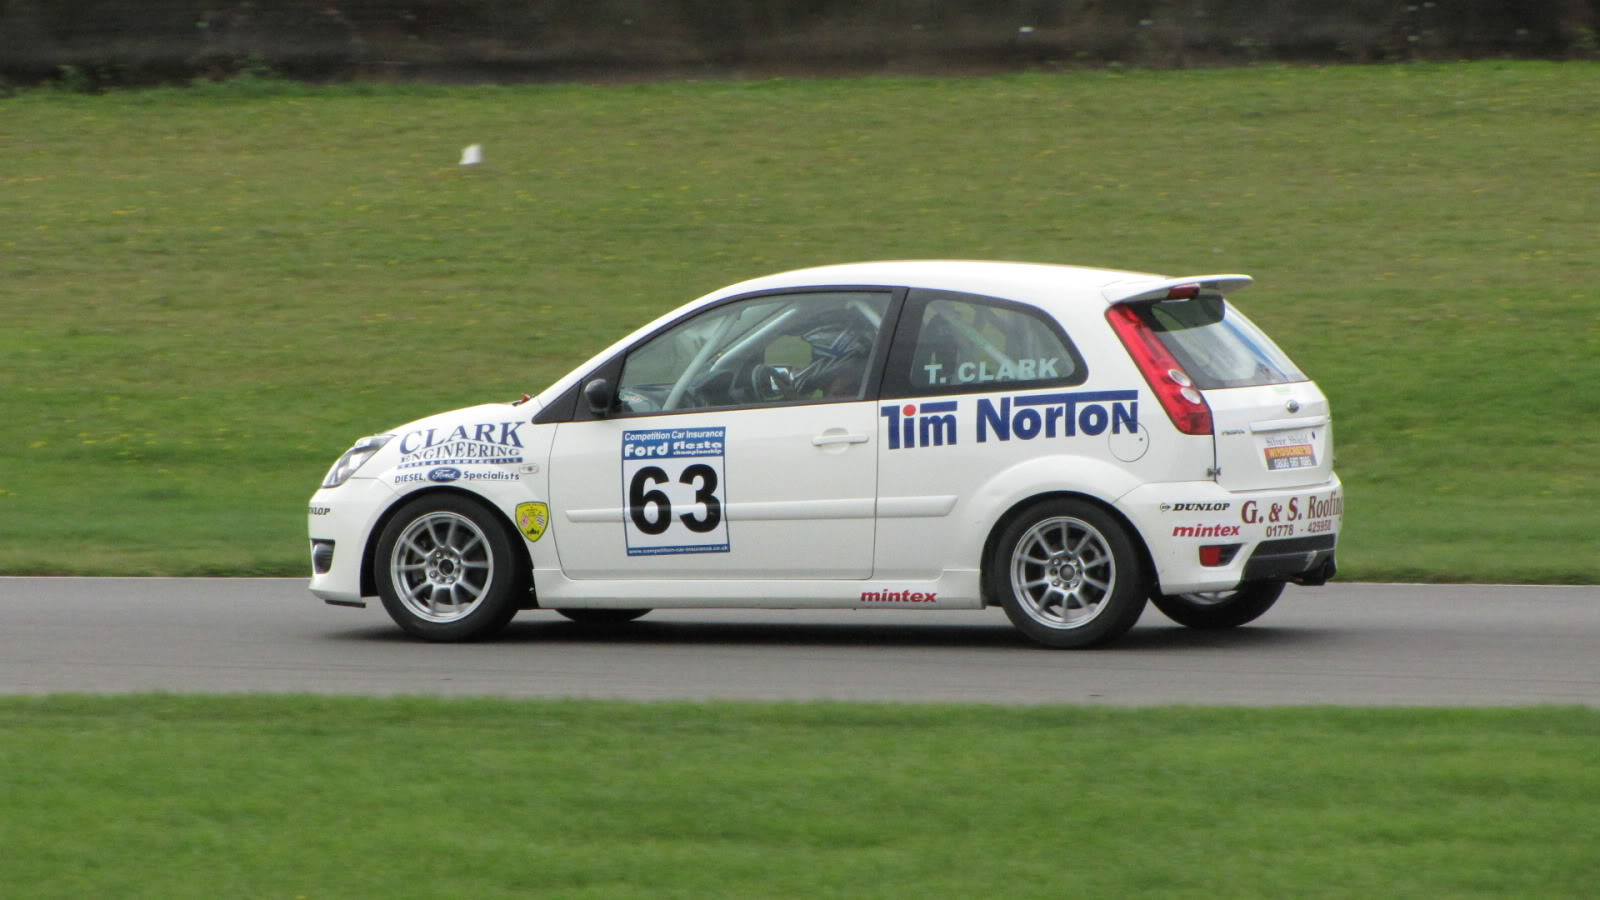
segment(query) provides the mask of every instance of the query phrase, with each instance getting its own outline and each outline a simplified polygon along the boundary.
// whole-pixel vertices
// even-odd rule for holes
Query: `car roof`
[[[1159,277],[1140,273],[1062,265],[997,261],[928,259],[861,262],[820,266],[769,275],[731,286],[726,292],[731,293],[812,285],[888,285],[982,292],[1046,283],[1059,287],[1096,287],[1109,282],[1142,275],[1146,279]]]
[[[1177,279],[1146,272],[1051,264],[999,261],[961,260],[896,260],[838,264],[807,268],[762,277],[732,285],[704,299],[710,299],[757,291],[824,285],[900,286],[1002,296],[1022,300],[1038,300],[1070,294],[1096,295],[1109,304],[1146,296],[1179,284],[1200,283],[1218,290],[1233,290],[1247,285],[1251,279],[1242,275],[1187,276]]]

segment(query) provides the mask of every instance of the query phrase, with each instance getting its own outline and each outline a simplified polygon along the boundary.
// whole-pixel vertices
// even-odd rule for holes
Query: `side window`
[[[1019,303],[970,295],[914,290],[908,300],[895,351],[891,358],[887,389],[910,395],[942,394],[993,390],[998,381],[1019,388],[1082,384],[1086,376],[1080,356],[1057,324],[1041,310]]]
[[[617,396],[621,413],[652,413],[863,399],[873,353],[876,348],[891,294],[874,291],[826,291],[756,297],[715,306],[661,332],[629,352],[623,364]]]

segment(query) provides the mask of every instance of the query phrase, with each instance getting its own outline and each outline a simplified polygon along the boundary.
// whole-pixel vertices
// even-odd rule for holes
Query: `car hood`
[[[537,404],[525,402],[520,404],[502,403],[482,404],[441,413],[401,425],[388,431],[396,437],[385,448],[386,454],[394,454],[391,464],[397,468],[429,466],[492,465],[522,463],[525,455],[526,442],[532,429],[531,420],[538,408]]]

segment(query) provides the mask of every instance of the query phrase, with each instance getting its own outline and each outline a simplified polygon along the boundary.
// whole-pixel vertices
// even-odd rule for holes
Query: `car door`
[[[875,575],[881,579],[931,579],[963,552],[961,528],[992,477],[1042,454],[1067,455],[1084,451],[1086,442],[1074,425],[1079,412],[1111,419],[1120,397],[1062,390],[1083,384],[1088,374],[1081,354],[1053,317],[1028,304],[964,293],[911,289],[904,303],[884,378],[880,406],[879,506]]]
[[[569,579],[863,579],[870,576],[873,560],[878,410],[874,401],[892,291],[832,289],[757,295],[719,303],[666,327],[600,368],[585,387],[603,400],[599,413],[580,403],[572,421],[558,424],[549,463],[555,541],[563,574]]]

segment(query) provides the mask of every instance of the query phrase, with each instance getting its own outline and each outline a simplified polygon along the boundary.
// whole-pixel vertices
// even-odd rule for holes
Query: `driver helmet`
[[[800,336],[812,347],[812,360],[795,378],[796,388],[802,392],[820,388],[825,394],[849,393],[857,390],[872,344],[871,334],[858,324],[827,323],[806,331]],[[848,382],[834,384],[844,377]]]

